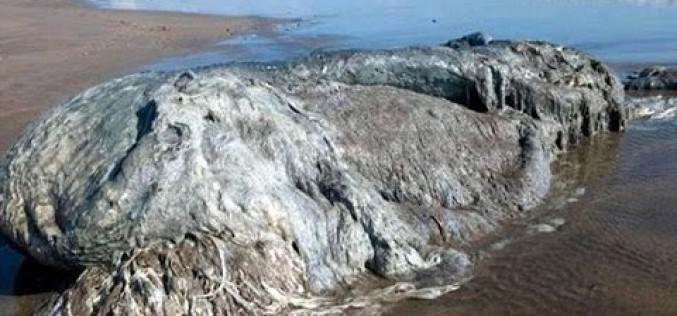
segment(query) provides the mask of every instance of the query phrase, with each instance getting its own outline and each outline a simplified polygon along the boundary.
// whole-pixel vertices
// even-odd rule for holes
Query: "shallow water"
[[[107,8],[172,10],[230,15],[253,15],[304,19],[303,23],[284,26],[278,32],[245,36],[225,42],[219,47],[205,53],[166,60],[150,66],[151,70],[210,64],[229,61],[272,60],[301,56],[317,49],[360,48],[378,48],[424,44],[435,44],[476,31],[482,31],[496,38],[514,38],[547,40],[574,46],[589,52],[609,62],[677,62],[677,1],[665,0],[519,0],[347,0],[343,1],[297,0],[292,1],[262,0],[257,1],[241,0],[218,1],[214,0],[97,0],[97,4]]]
[[[677,315],[677,199],[677,120],[655,120],[635,124],[621,137],[609,137],[583,149],[568,158],[576,171],[568,175],[573,180],[587,182],[586,194],[578,201],[550,214],[566,219],[566,224],[557,232],[547,235],[541,234],[516,236],[514,241],[482,262],[477,271],[476,277],[458,291],[432,302],[416,301],[403,302],[393,309],[392,315],[408,315],[415,311],[420,316],[446,314],[471,315]]]

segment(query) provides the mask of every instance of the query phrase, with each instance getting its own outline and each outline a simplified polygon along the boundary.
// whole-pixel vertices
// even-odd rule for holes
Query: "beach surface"
[[[0,96],[0,151],[3,152],[24,126],[47,108],[90,86],[129,72],[137,70],[139,66],[162,57],[174,56],[194,52],[248,29],[270,25],[277,21],[262,19],[161,12],[98,10],[73,1],[59,0],[0,0]]]

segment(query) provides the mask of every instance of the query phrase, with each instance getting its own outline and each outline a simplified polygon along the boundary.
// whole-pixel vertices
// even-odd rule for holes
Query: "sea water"
[[[293,23],[280,27],[277,32],[239,37],[222,43],[219,47],[200,54],[166,60],[149,67],[156,69],[203,65],[233,61],[267,61],[301,56],[318,49],[329,50],[348,48],[384,48],[410,45],[435,44],[476,31],[482,31],[495,38],[547,40],[576,47],[614,64],[645,63],[677,63],[677,1],[671,0],[420,0],[347,0],[337,1],[315,0],[292,0],[288,1],[270,0],[190,0],[96,0],[96,4],[104,8],[165,10],[230,15],[249,15],[282,18],[300,18],[302,23]]]

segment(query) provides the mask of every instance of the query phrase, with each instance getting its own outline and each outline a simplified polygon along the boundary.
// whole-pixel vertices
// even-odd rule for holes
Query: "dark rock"
[[[546,43],[501,41],[466,48],[434,47],[380,51],[324,53],[286,64],[247,64],[198,69],[190,73],[148,73],[129,76],[95,87],[57,107],[29,127],[11,149],[0,169],[0,228],[13,244],[44,264],[84,272],[78,281],[47,308],[67,314],[101,314],[278,313],[294,308],[325,308],[329,301],[318,296],[341,292],[372,276],[416,282],[416,276],[435,268],[459,265],[457,271],[467,271],[467,256],[461,252],[501,225],[527,213],[543,199],[551,183],[550,164],[560,150],[596,133],[621,129],[625,119],[621,106],[622,88],[606,66],[574,50]],[[428,297],[432,295],[401,286],[396,291],[368,292],[363,297],[386,295]],[[445,278],[450,285],[463,277],[462,272]]]
[[[490,44],[492,40],[492,38],[486,34],[481,32],[476,32],[462,37],[458,39],[451,40],[444,45],[453,48],[464,48],[476,46],[484,46]]]
[[[659,66],[653,66],[655,67],[646,68],[638,74],[634,76],[628,76],[624,87],[628,90],[677,90],[677,68],[670,68]]]

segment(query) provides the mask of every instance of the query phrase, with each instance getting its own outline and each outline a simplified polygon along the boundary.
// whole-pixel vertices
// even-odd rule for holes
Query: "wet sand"
[[[280,20],[151,12],[99,10],[74,1],[58,0],[0,0],[0,154],[4,152],[24,126],[50,107],[91,86],[117,76],[136,71],[140,66],[163,57],[182,55],[198,51],[219,41],[255,27],[269,27]],[[28,315],[45,295],[63,275],[23,261],[22,257],[8,248],[0,240],[0,315]]]
[[[569,181],[585,183],[587,192],[577,201],[548,215],[566,218],[566,224],[556,233],[517,236],[507,247],[492,254],[480,263],[475,277],[458,291],[434,301],[414,301],[402,302],[393,308],[392,315],[516,315],[677,315],[677,202],[677,120],[639,122],[634,124],[624,135],[603,137],[591,146],[587,146],[567,157]]]
[[[270,25],[276,21],[263,19],[151,12],[98,10],[67,0],[0,0],[0,85],[0,152],[3,152],[24,126],[47,108],[92,85],[135,70],[139,66],[162,57],[179,55],[197,51],[251,27]]]

